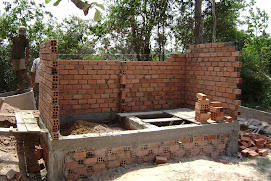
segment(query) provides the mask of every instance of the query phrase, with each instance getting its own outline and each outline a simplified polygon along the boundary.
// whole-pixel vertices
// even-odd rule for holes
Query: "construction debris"
[[[271,149],[271,139],[263,135],[262,135],[255,133],[246,133],[240,132],[239,135],[238,144],[239,142],[239,151],[240,151],[242,156],[246,157],[250,157],[263,156],[263,157],[268,155],[268,150],[263,148],[266,148]]]

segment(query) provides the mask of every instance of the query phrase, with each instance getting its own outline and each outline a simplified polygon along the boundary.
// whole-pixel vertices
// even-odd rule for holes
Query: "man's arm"
[[[26,49],[26,65],[28,65],[30,52],[29,46],[27,46]]]
[[[36,68],[37,64],[36,63],[36,58],[33,62],[31,69],[31,74],[32,86],[36,85],[35,84],[35,78]]]
[[[35,72],[31,72],[31,73],[32,86],[34,87],[35,83]]]
[[[12,46],[11,53],[10,57],[9,62],[12,63],[13,54],[15,46],[14,43]]]

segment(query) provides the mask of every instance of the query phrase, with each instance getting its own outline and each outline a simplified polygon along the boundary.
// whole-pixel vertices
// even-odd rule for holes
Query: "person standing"
[[[31,81],[27,73],[26,69],[26,65],[28,65],[29,59],[30,50],[29,49],[29,40],[26,36],[26,27],[22,26],[19,27],[18,35],[13,38],[13,43],[11,51],[11,55],[9,60],[12,65],[14,71],[16,71],[17,75],[19,80],[20,88],[16,90],[16,93],[22,93],[24,90],[25,89],[24,84],[24,77],[28,84],[28,87],[31,91],[32,87]]]
[[[37,109],[38,109],[39,103],[39,82],[40,76],[39,78],[40,64],[40,58],[36,58],[33,62],[31,69],[31,74],[32,84],[34,87],[35,98],[36,104]]]

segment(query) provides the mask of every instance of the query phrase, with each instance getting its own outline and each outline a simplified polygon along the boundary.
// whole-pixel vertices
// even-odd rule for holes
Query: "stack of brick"
[[[195,120],[199,122],[207,122],[207,121],[209,118],[210,113],[209,112],[210,108],[209,107],[210,102],[206,95],[202,93],[197,93],[197,101],[195,105]]]
[[[40,49],[41,68],[40,93],[40,116],[42,120],[46,125],[50,132],[52,139],[59,139],[59,99],[58,101],[59,93],[59,77],[58,73],[59,65],[57,58],[57,40],[51,40],[41,44]]]
[[[223,121],[224,119],[224,108],[222,107],[222,103],[218,101],[214,102],[211,102],[210,109],[211,115],[211,119],[215,121]]]
[[[239,145],[239,151],[241,152],[242,156],[249,157],[263,156],[267,156],[268,154],[268,150],[263,148],[266,148],[271,149],[271,139],[263,135],[258,134],[254,133],[241,133],[240,132],[238,141]]]

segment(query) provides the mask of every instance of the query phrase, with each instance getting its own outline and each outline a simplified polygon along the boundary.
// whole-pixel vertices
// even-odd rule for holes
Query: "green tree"
[[[1,14],[0,23],[0,47],[1,45],[0,54],[0,59],[1,63],[0,66],[1,70],[0,75],[2,77],[0,89],[1,92],[6,91],[14,90],[17,86],[15,73],[12,70],[11,66],[8,61],[10,55],[12,39],[17,33],[18,28],[22,25],[27,27],[27,36],[30,40],[30,58],[32,60],[38,56],[39,52],[39,47],[40,43],[44,41],[44,39],[48,38],[46,35],[50,32],[54,31],[54,20],[52,14],[46,11],[43,4],[36,4],[34,0],[14,0],[13,3],[6,2],[2,2],[5,11]],[[44,19],[48,19],[48,22],[44,22]]]
[[[259,36],[261,37],[256,37],[247,42],[242,50],[243,54],[241,58],[243,65],[241,70],[241,74],[243,81],[241,86],[242,90],[242,100],[244,104],[250,106],[254,107],[256,106],[260,106],[262,110],[271,111],[271,64],[270,57],[271,59],[271,39],[264,36]]]
[[[219,42],[231,42],[238,41],[241,37],[237,36],[239,35],[238,31],[238,27],[240,24],[240,12],[247,6],[246,1],[242,0],[222,0],[220,1],[215,3],[216,26],[216,41]],[[204,25],[203,36],[204,42],[212,42],[213,36],[213,29],[214,23],[213,19],[212,4],[210,1],[206,1],[205,4],[206,7],[203,12],[204,21]]]
[[[108,30],[115,31],[127,41],[126,45],[131,45],[132,50],[136,55],[138,60],[151,60],[151,56],[150,56],[152,49],[151,41],[153,40],[154,31],[156,30],[156,38],[158,46],[160,50],[159,54],[163,54],[163,51],[165,43],[165,27],[167,27],[172,16],[169,10],[171,7],[171,2],[168,0],[158,0],[160,1],[152,0],[116,0],[110,8],[108,19],[109,20],[104,23],[108,24]]]
[[[91,33],[92,22],[90,21],[83,20],[79,18],[74,16],[70,16],[69,18],[65,18],[62,23],[60,23],[55,27],[55,31],[54,32],[51,36],[51,38],[58,40],[58,54],[70,58],[76,59],[80,57],[80,54],[85,54],[89,48],[88,46],[92,40],[90,37]]]
[[[268,26],[268,18],[269,20],[268,14],[264,11],[266,10],[261,10],[260,8],[256,7],[256,13],[255,10],[255,2],[256,1],[252,0],[251,1],[249,5],[249,15],[245,17],[247,19],[245,20],[247,25],[248,26],[247,31],[251,36],[256,36],[256,38],[259,34],[257,33],[261,33],[261,35],[263,35],[265,34],[265,30]]]

